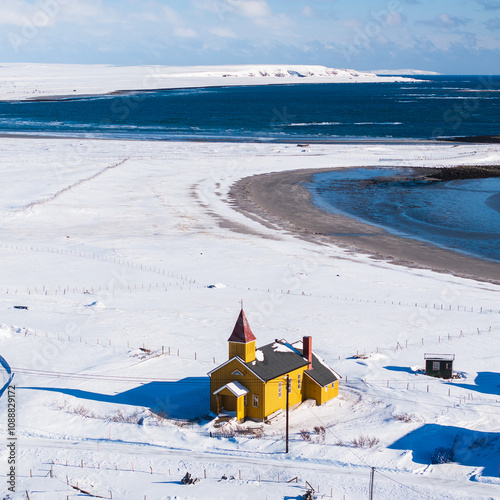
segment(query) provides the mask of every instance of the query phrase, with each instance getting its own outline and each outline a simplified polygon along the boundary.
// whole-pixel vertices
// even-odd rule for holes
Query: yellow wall
[[[229,342],[229,360],[236,356],[238,356],[246,363],[250,362],[255,360],[255,340],[247,343]]]
[[[318,405],[321,405],[330,400],[338,396],[339,388],[339,382],[337,381],[334,382],[334,387],[329,383],[326,391],[324,387],[319,386],[315,381],[306,374],[307,384],[306,382],[305,390],[304,399],[315,399]]]
[[[210,377],[211,397],[211,411],[217,413],[216,398],[213,393],[226,384],[230,382],[237,381],[241,383],[244,387],[250,391],[247,397],[247,406],[244,410],[245,415],[251,418],[260,419],[264,418],[263,414],[264,394],[264,383],[254,374],[239,360],[233,359],[228,363],[212,373]],[[259,395],[259,407],[255,408],[252,406],[253,394]],[[231,373],[238,369],[244,376],[234,375]],[[243,397],[240,399],[243,401]]]
[[[331,384],[328,385],[328,391],[325,391],[323,387],[322,391],[324,395],[324,399],[321,404],[322,404],[338,396],[339,392],[339,382],[338,380],[333,383],[333,389]]]
[[[241,420],[245,418],[245,413],[246,415],[244,404],[244,396],[241,396],[237,398],[236,416],[237,420]]]
[[[226,391],[221,391],[226,401],[232,396],[234,403],[224,403],[227,410],[237,411],[238,420],[247,417],[253,419],[262,420],[279,409],[286,410],[286,375],[278,377],[265,383],[254,374],[238,359],[233,359],[225,365],[215,371],[211,375],[211,411],[217,412],[216,398],[213,393],[230,382],[237,381],[250,391],[247,396],[247,406],[244,408],[244,397],[237,398],[233,395],[225,395]],[[335,381],[333,389],[330,383],[327,390],[321,387],[305,373],[307,365],[290,373],[292,388],[289,398],[290,408],[306,399],[315,399],[318,405],[321,405],[337,396],[339,391],[339,382]],[[258,396],[259,407],[253,407],[253,394]],[[302,389],[298,389],[298,374],[302,375]],[[279,399],[279,382],[282,382],[282,395]],[[240,376],[231,374],[237,370],[244,374]]]
[[[265,417],[280,409],[286,410],[286,375],[275,378],[267,382],[266,386],[265,407]],[[308,365],[305,366],[289,373],[291,381],[292,390],[289,396],[289,406],[291,407],[296,404],[302,402],[303,398],[303,391],[298,389],[298,375],[301,374],[302,382],[302,389],[304,386],[304,372]],[[279,396],[279,382],[282,382],[282,394],[281,399]]]
[[[305,374],[304,376],[305,380],[304,391],[304,399],[312,399],[316,400],[317,404],[322,404],[320,403],[321,397],[321,388],[312,378]]]

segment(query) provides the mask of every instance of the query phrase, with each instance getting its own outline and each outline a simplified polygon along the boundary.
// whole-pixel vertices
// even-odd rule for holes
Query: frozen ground
[[[499,286],[391,265],[330,246],[307,242],[248,219],[233,210],[226,194],[237,179],[253,174],[305,168],[391,164],[424,166],[499,163],[500,147],[487,145],[316,145],[304,150],[293,145],[134,142],[39,139],[1,139],[0,196],[0,353],[14,370],[17,444],[17,491],[11,498],[51,499],[83,498],[71,485],[107,498],[120,499],[297,499],[307,481],[328,498],[367,499],[370,467],[376,467],[375,498],[500,499],[499,461],[500,339]],[[291,416],[291,453],[284,455],[284,420],[253,430],[262,437],[211,438],[207,372],[227,358],[227,342],[242,300],[259,346],[280,337],[293,341],[312,334],[314,350],[343,376],[339,397],[324,407],[296,409]],[[425,352],[454,353],[461,379],[447,382],[419,375]],[[431,457],[439,446],[454,450],[452,463],[431,465]],[[7,436],[6,392],[1,398],[0,431]],[[186,470],[202,480],[192,487],[179,484]],[[373,447],[354,447],[361,435],[371,439]],[[2,449],[2,475],[6,475],[8,449]],[[311,432],[310,440],[301,438],[301,429]],[[4,497],[8,486],[5,478],[0,485]]]
[[[101,94],[126,90],[147,90],[176,88],[245,85],[254,85],[312,83],[388,82],[407,79],[399,77],[376,76],[375,74],[347,69],[338,69],[315,65],[260,65],[176,67],[164,66],[132,66],[45,64],[6,63],[0,65],[0,99],[5,100],[39,99],[61,96],[74,96],[92,94]]]

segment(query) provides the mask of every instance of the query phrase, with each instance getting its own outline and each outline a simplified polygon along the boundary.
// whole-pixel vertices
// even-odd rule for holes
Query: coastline
[[[0,133],[0,139],[49,139],[88,140],[118,141],[159,142],[189,142],[222,143],[261,144],[277,144],[298,145],[303,142],[308,146],[312,144],[317,145],[341,144],[342,145],[355,145],[359,144],[366,145],[392,144],[399,145],[436,145],[435,141],[431,139],[377,138],[358,138],[318,139],[312,140],[308,138],[295,137],[286,139],[285,138],[249,137],[219,137],[215,136],[211,137],[198,137],[190,136],[182,137],[174,136],[170,137],[166,135],[160,138],[122,137],[116,137],[108,134],[106,137],[92,136],[82,136],[77,133],[69,134],[49,134],[4,131]]]
[[[4,81],[0,93],[0,101],[51,100],[62,100],[74,98],[111,96],[118,97],[137,92],[173,89],[203,88],[254,85],[281,85],[309,83],[417,82],[422,80],[404,76],[381,76],[354,70],[333,68],[317,65],[297,65],[291,64],[273,65],[265,64],[204,66],[121,66],[82,64],[5,63],[0,66],[0,78]],[[47,78],[48,67],[51,77]]]
[[[425,269],[474,280],[500,284],[500,264],[439,247],[426,242],[394,235],[381,228],[367,224],[346,216],[329,213],[317,208],[312,202],[310,193],[304,185],[311,182],[313,174],[337,170],[333,168],[302,170],[257,175],[241,179],[231,187],[230,196],[236,210],[251,218],[257,219],[272,228],[284,229],[295,235],[308,241],[333,244],[355,253],[368,254],[373,259],[413,268]]]

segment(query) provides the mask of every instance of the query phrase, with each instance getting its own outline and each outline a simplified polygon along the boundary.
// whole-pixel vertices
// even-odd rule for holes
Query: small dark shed
[[[453,362],[455,359],[455,354],[437,354],[427,353],[424,354],[425,366],[425,374],[427,375],[445,379],[449,379],[452,378],[453,372]]]

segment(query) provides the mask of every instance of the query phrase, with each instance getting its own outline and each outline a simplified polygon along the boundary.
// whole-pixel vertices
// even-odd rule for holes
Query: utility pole
[[[291,383],[289,375],[287,375],[286,384],[286,452],[288,455],[289,451],[289,403],[290,383]]]
[[[374,477],[375,467],[373,467],[371,468],[370,481],[370,485],[369,500],[373,500],[374,479]]]

